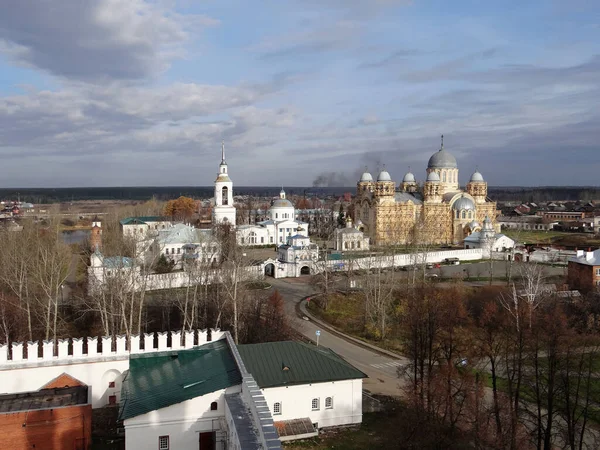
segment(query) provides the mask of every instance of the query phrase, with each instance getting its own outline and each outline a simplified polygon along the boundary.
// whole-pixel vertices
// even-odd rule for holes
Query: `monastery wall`
[[[59,340],[55,347],[54,341],[14,342],[9,345],[0,345],[0,393],[14,393],[38,390],[50,381],[65,373],[88,385],[88,399],[94,408],[102,407],[114,400],[117,404],[120,400],[121,386],[124,371],[129,369],[129,356],[133,354],[193,348],[224,337],[225,333],[217,330],[208,330],[186,331],[182,337],[181,332],[146,333],[142,336],[132,335],[128,344],[126,336],[118,336],[114,338],[110,336],[66,339]]]
[[[361,258],[329,261],[327,266],[338,269],[340,265],[349,266],[353,269],[367,269],[408,266],[416,264],[435,263],[441,263],[447,258],[457,258],[461,261],[470,261],[483,259],[483,249],[480,248],[476,249],[468,249],[441,251],[391,255],[372,255]]]

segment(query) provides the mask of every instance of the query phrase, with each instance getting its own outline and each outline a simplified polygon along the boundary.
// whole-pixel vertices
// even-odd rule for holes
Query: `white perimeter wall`
[[[129,356],[116,360],[110,360],[102,362],[86,363],[60,364],[38,367],[21,368],[9,370],[0,370],[0,393],[14,393],[32,391],[36,391],[49,382],[64,373],[76,378],[88,386],[88,399],[94,408],[105,406],[110,395],[116,395],[118,404],[121,394],[122,373],[129,368]],[[116,383],[114,388],[107,387],[112,380]]]
[[[68,354],[68,340],[60,340],[58,344],[58,357],[52,356],[53,346],[52,341],[44,341],[43,346],[44,354],[43,358],[38,358],[38,342],[31,343],[30,357],[23,358],[23,343],[12,343],[13,358],[8,360],[7,345],[0,345],[0,394],[36,391],[63,373],[70,375],[88,386],[88,399],[94,409],[106,406],[109,402],[109,396],[115,395],[117,403],[120,401],[123,372],[129,369],[129,360],[130,354],[189,349],[198,347],[209,342],[207,331],[197,330],[198,346],[194,346],[194,332],[185,332],[183,347],[180,332],[171,332],[171,347],[167,346],[168,332],[157,333],[158,348],[153,348],[154,333],[145,334],[142,338],[145,342],[145,349],[140,349],[140,336],[131,336],[130,348],[126,350],[126,339],[123,335],[116,338],[116,351],[111,351],[110,337],[103,337],[101,351],[85,354],[81,352],[82,340],[77,338],[76,355]],[[211,330],[211,342],[225,338],[225,332],[218,330]],[[88,338],[88,349],[97,347],[97,338]],[[109,382],[115,382],[115,386],[110,389]]]
[[[285,387],[266,388],[262,390],[266,401],[275,422],[300,418],[309,417],[313,423],[318,423],[318,428],[362,423],[362,379],[289,386]],[[281,414],[277,415],[273,414],[273,405],[276,401],[282,403]],[[333,408],[325,410],[325,398],[333,396]],[[319,411],[312,411],[312,398],[319,398]]]
[[[127,450],[148,449],[158,449],[158,436],[169,436],[170,449],[177,450],[199,450],[199,433],[220,430],[226,431],[220,426],[224,425],[225,413],[225,394],[241,392],[241,384],[227,389],[217,391],[135,417],[124,421]],[[217,411],[210,411],[210,404],[215,401],[219,404]],[[217,450],[224,449],[223,444],[217,444]]]

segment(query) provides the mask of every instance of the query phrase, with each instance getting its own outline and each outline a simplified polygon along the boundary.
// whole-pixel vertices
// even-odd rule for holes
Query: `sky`
[[[491,186],[598,185],[600,165],[600,3],[596,0],[451,0],[89,0],[0,0],[0,187],[38,187],[211,185],[216,177],[223,140],[231,179],[239,186],[310,186],[316,181],[333,185],[353,186],[366,166],[375,175],[384,167],[398,183],[409,169],[422,182],[429,157],[439,149],[442,133],[445,148],[457,158],[463,185],[477,168]]]

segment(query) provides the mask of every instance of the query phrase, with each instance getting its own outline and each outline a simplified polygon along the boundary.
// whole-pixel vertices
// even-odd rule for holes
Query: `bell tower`
[[[224,223],[227,223],[235,227],[236,223],[236,210],[233,203],[233,183],[228,174],[228,167],[225,159],[224,140],[222,143],[222,158],[217,177],[215,181],[215,189],[213,213],[213,225]]]

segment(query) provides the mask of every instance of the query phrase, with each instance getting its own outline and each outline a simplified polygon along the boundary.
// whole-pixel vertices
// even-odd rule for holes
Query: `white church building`
[[[309,229],[309,224],[296,219],[295,209],[290,200],[286,199],[286,192],[282,189],[278,199],[274,199],[268,211],[268,219],[264,221],[258,222],[254,225],[245,225],[238,227],[237,234],[237,241],[239,245],[246,246],[275,245],[285,245],[288,238],[299,232],[307,236]]]
[[[474,221],[469,224],[470,230],[476,230],[464,239],[464,249],[482,249],[482,258],[490,258],[494,252],[495,253],[507,252],[515,247],[515,241],[502,233],[496,233],[493,225],[489,217],[486,217],[483,222],[483,227]]]
[[[228,167],[225,158],[224,141],[222,144],[222,159],[219,167],[219,171],[215,183],[214,207],[212,211],[213,217],[213,225],[224,224],[222,223],[230,224],[235,227],[236,223],[236,211],[233,200],[233,183],[228,173]]]

